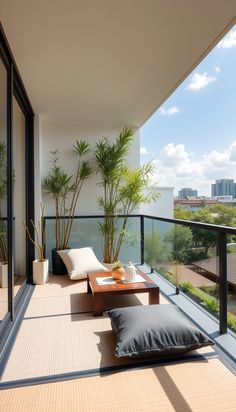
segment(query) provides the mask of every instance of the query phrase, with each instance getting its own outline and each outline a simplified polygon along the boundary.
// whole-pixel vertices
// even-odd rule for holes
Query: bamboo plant
[[[129,215],[133,213],[141,204],[148,204],[152,200],[156,200],[158,195],[150,191],[147,195],[142,191],[149,186],[150,181],[150,177],[153,172],[153,167],[151,163],[132,170],[127,166],[126,157],[129,152],[132,140],[133,132],[130,128],[125,127],[120,133],[115,141],[111,143],[105,138],[99,141],[96,146],[96,155],[97,171],[99,178],[99,186],[103,188],[103,193],[98,199],[98,203],[104,214],[104,220],[99,223],[101,232],[103,236],[103,259],[104,263],[114,263],[118,260],[121,247],[123,242],[129,233],[127,229]],[[120,218],[119,215],[125,215]]]
[[[66,249],[68,246],[75,213],[79,197],[84,181],[91,175],[92,171],[91,167],[88,161],[83,159],[90,151],[90,147],[88,143],[84,141],[77,141],[75,143],[73,152],[77,160],[76,171],[75,175],[68,175],[59,163],[60,157],[57,150],[51,152],[51,167],[47,176],[42,179],[42,186],[44,191],[52,196],[55,202],[56,222],[55,227],[56,249],[61,250]]]
[[[4,219],[2,215],[2,204],[5,199],[6,199],[7,195],[7,146],[5,142],[0,142],[0,262],[3,263],[7,263],[8,259],[7,244],[7,234],[6,221],[4,221]]]
[[[46,260],[45,255],[45,250],[46,238],[44,220],[44,207],[42,203],[40,204],[41,216],[40,220],[38,220],[37,225],[33,220],[29,220],[33,228],[35,236],[35,238],[33,239],[28,228],[24,222],[23,224],[24,228],[25,227],[28,237],[35,247],[37,252],[38,260],[39,262],[43,262]]]

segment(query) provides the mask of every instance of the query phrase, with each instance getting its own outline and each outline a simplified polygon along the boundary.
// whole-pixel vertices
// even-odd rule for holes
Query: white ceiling
[[[229,29],[233,25],[236,12],[236,0],[75,0],[21,0],[1,0],[0,5],[1,21],[33,107],[35,111],[46,118],[64,121],[99,123],[127,124],[134,127],[140,127],[162,103]]]

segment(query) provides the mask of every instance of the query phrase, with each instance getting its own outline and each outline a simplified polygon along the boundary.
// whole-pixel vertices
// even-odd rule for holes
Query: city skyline
[[[140,156],[142,164],[153,159],[155,170],[154,182],[158,185],[174,187],[174,194],[177,195],[180,188],[191,187],[197,190],[199,195],[211,196],[211,185],[215,180],[227,178],[236,180],[236,84],[235,80],[236,66],[236,25],[224,38],[184,81],[180,86],[159,109],[145,124],[141,129],[140,134],[141,147]]]
[[[236,181],[235,183],[233,179],[229,179],[228,178],[224,179],[217,179],[214,181],[216,182],[211,184],[211,196],[208,196],[213,198],[215,197],[230,196],[236,199]],[[178,192],[178,196],[176,197],[184,199],[188,197],[199,197],[203,196],[202,194],[198,192],[195,188],[191,187],[182,187]]]

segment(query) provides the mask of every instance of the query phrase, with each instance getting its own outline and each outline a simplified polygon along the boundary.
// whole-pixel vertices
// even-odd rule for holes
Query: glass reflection
[[[13,245],[14,267],[14,298],[17,293],[26,276],[26,234],[22,223],[25,222],[26,211],[25,198],[25,117],[15,98],[14,97],[13,104]]]
[[[7,244],[7,72],[3,64],[0,59],[0,323],[8,311],[8,267]]]

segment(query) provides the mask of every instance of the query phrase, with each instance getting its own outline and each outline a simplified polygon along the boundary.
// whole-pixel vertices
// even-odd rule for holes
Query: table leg
[[[94,316],[102,316],[103,314],[103,300],[101,295],[97,293],[93,295],[93,312]]]
[[[149,291],[149,302],[150,306],[152,304],[159,304],[159,287],[158,289],[154,289]]]
[[[92,292],[90,284],[89,279],[87,279],[87,293],[89,294],[93,293]]]

